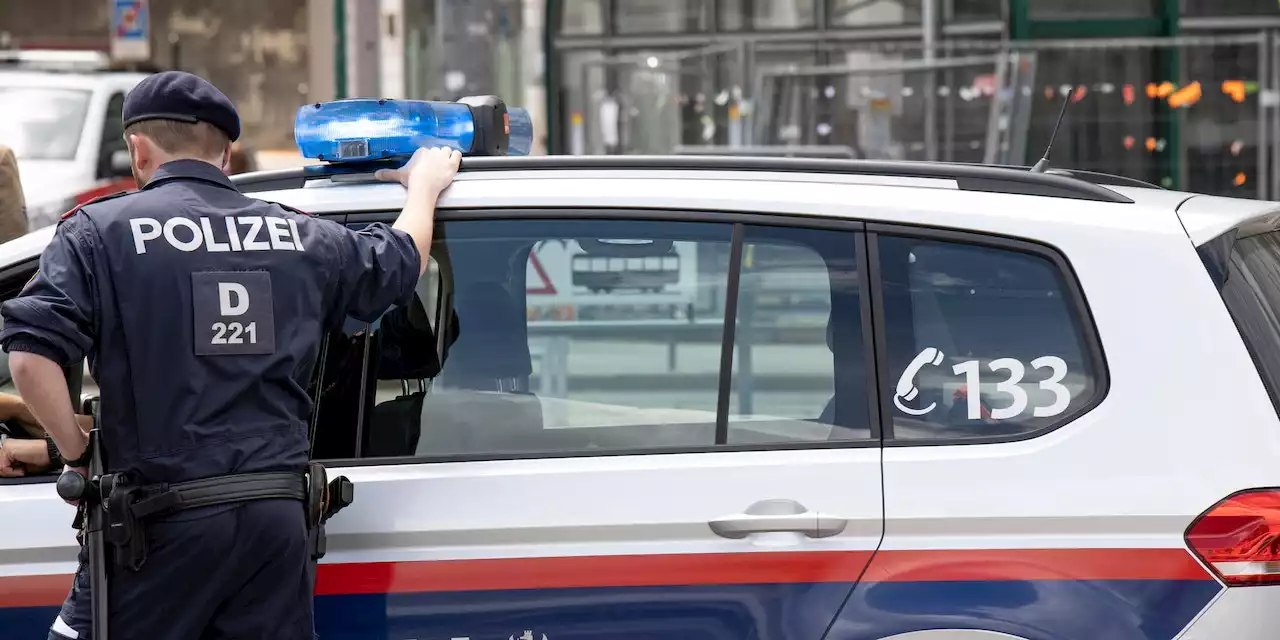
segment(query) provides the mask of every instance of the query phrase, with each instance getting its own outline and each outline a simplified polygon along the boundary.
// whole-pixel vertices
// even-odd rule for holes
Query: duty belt
[[[203,507],[265,499],[288,499],[301,501],[307,499],[307,484],[304,474],[282,472],[231,475],[172,484],[161,484],[142,487],[139,491],[146,496],[130,505],[129,509],[134,517],[143,520],[170,512]]]
[[[280,472],[231,475],[178,483],[131,486],[128,477],[122,474],[105,475],[102,479],[102,492],[105,496],[106,522],[105,538],[116,550],[116,562],[130,571],[138,571],[146,560],[147,550],[146,520],[183,510],[267,499],[283,499],[308,501],[309,491],[307,476],[301,473]]]

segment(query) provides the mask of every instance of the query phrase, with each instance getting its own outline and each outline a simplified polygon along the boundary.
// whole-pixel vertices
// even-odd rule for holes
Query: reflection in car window
[[[727,428],[717,432],[720,379],[733,224],[627,220],[476,220],[443,222],[432,253],[437,269],[424,277],[413,305],[391,310],[370,330],[370,369],[379,382],[361,437],[362,456],[497,455],[861,439],[869,437],[857,278],[856,234],[747,228],[739,313],[750,312],[739,320]],[[794,349],[803,349],[806,358],[788,358]],[[830,339],[829,324],[840,337]]]
[[[87,91],[56,88],[0,86],[0,113],[6,114],[0,121],[0,141],[11,148],[19,160],[69,160],[75,157],[86,118],[91,93]]]
[[[976,245],[886,236],[878,240],[884,299],[883,307],[893,406],[893,434],[897,439],[1006,437],[1035,431],[1061,423],[1096,398],[1099,380],[1068,290],[1057,267],[1045,258],[1033,254]]]
[[[1255,362],[1262,380],[1269,392],[1276,409],[1280,414],[1280,232],[1255,233],[1241,237],[1233,231],[1202,247],[1200,251],[1211,273],[1216,276],[1222,298]]]
[[[871,435],[859,286],[859,260],[855,233],[784,227],[746,227],[737,314],[729,438],[735,444],[783,440],[869,439]]]

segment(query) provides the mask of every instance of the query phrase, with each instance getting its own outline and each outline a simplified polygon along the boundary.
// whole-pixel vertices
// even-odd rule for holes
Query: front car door
[[[821,638],[860,577],[882,536],[879,414],[875,394],[862,226],[724,213],[559,209],[442,211],[429,269],[411,306],[393,309],[373,324],[351,323],[332,337],[323,375],[314,455],[357,483],[356,502],[329,524],[329,553],[319,571],[316,630],[323,638],[660,638],[664,639]],[[394,218],[389,213],[350,215],[352,225]]]

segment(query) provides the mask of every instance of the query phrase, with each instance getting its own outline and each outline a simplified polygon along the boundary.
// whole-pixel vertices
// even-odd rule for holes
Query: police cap
[[[206,122],[224,132],[232,142],[240,136],[240,121],[234,106],[226,96],[209,82],[195,75],[179,71],[167,71],[146,77],[129,92],[123,107],[123,123],[125,127],[144,120],[163,119],[194,123],[201,121]]]

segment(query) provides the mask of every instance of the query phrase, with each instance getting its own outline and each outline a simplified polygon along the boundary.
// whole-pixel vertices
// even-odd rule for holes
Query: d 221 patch
[[[194,347],[196,355],[263,355],[275,353],[275,339],[272,291],[270,273],[263,271],[245,271],[241,272],[192,272],[192,293],[194,328]]]

